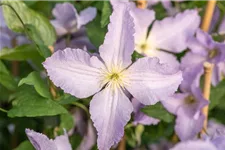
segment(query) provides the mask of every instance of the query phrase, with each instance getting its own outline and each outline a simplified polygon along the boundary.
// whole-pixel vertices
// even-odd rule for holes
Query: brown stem
[[[213,68],[213,64],[209,63],[210,62],[205,62],[204,65],[204,80],[203,95],[205,99],[209,101],[210,95],[211,81]],[[204,114],[205,118],[202,131],[201,130],[201,134],[205,133],[205,131],[207,131],[208,114],[208,113],[208,105],[206,106],[202,109],[202,113]]]
[[[137,7],[143,9],[145,9],[147,6],[147,0],[137,0],[136,3]]]
[[[214,11],[216,4],[216,0],[209,0],[207,4],[207,5],[204,16],[201,26],[201,29],[206,32],[208,32],[210,26]]]
[[[124,135],[122,139],[119,143],[117,150],[126,150],[126,136]]]

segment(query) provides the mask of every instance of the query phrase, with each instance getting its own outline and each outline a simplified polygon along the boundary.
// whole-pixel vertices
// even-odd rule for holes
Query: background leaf
[[[3,62],[1,60],[0,62],[0,83],[5,87],[8,89],[13,91],[14,90],[17,88],[17,84],[13,77],[7,69]]]
[[[20,86],[24,84],[33,85],[36,91],[42,96],[46,98],[51,98],[51,93],[50,95],[49,89],[47,85],[42,78],[41,78],[39,73],[34,71],[35,72],[32,72],[26,77],[20,80],[20,81],[18,85]]]
[[[100,24],[101,22],[101,27],[103,28],[109,24],[110,20],[110,16],[112,13],[112,7],[109,1],[104,1],[103,4],[102,11],[101,20]]]
[[[13,150],[35,150],[31,143],[29,141],[25,141],[23,142],[15,149]]]
[[[41,59],[41,57],[37,51],[35,46],[30,44],[25,44],[27,45],[22,45],[11,49],[7,48],[3,48],[0,52],[0,59],[10,60],[25,61],[23,60],[34,59]]]
[[[147,106],[141,109],[141,111],[145,113],[147,115],[151,117],[159,119],[169,123],[170,122],[172,122],[174,118],[174,116],[167,111],[163,106],[161,103],[157,103],[154,105]]]
[[[56,38],[56,36],[55,31],[53,27],[50,23],[49,20],[42,15],[38,13],[26,6],[26,4],[21,1],[13,0],[15,1],[5,0],[1,2],[4,4],[6,4],[12,6],[19,15],[23,21],[25,25],[31,25],[36,29],[45,45],[49,46],[54,44],[53,43],[55,42]],[[16,15],[12,10],[11,8],[5,5],[3,5],[3,14],[8,27],[15,32],[24,33],[24,28],[23,26]]]
[[[8,111],[8,116],[11,117],[28,117],[47,116],[51,116],[68,113],[66,109],[57,103],[50,99],[44,98],[38,95],[38,93],[30,86],[21,86],[19,90],[19,91],[14,94],[15,98],[15,99],[12,104],[13,104],[13,108]]]

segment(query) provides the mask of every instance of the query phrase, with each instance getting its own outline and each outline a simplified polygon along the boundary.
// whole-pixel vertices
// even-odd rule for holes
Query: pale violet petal
[[[155,12],[153,10],[143,9],[138,8],[135,6],[133,7],[132,7],[131,11],[131,15],[134,19],[135,29],[135,35],[134,33],[135,39],[135,44],[144,44],[147,38],[148,28],[154,20],[155,18]]]
[[[147,50],[144,54],[150,57],[155,57],[159,58],[161,64],[162,63],[166,63],[175,69],[179,69],[180,64],[175,55],[172,54],[167,52],[158,50],[153,50],[153,49],[151,50]]]
[[[66,132],[66,130],[64,134],[65,135],[57,136],[54,140],[54,142],[57,147],[57,150],[72,150],[71,144],[70,144],[68,136]]]
[[[84,136],[82,141],[77,149],[78,150],[91,150],[94,145],[95,145],[96,141],[96,131],[93,126],[91,121],[89,119],[87,127],[87,132]]]
[[[217,149],[211,142],[199,140],[197,140],[193,141],[181,142],[176,145],[171,149],[169,150],[217,150]]]
[[[181,71],[176,71],[167,65],[165,64],[161,64],[159,63],[159,59],[155,58],[149,58],[145,57],[138,60],[133,64],[126,70],[124,72],[124,80],[125,84],[124,85],[125,87],[133,96],[135,98],[145,105],[152,105],[158,102],[158,101],[168,99],[168,97],[172,95],[178,88],[178,87],[182,80],[182,75]]]
[[[127,66],[131,64],[131,54],[133,53],[134,49],[134,35],[133,37],[134,31],[134,26],[133,19],[130,15],[129,11],[129,7],[125,4],[118,4],[120,5],[116,5],[116,7],[113,12],[110,18],[110,23],[108,26],[108,31],[106,34],[105,39],[103,45],[101,45],[99,51],[101,56],[108,68],[119,67],[117,68],[123,69],[127,67]]]
[[[51,20],[51,23],[54,27],[58,36],[61,36],[67,33],[68,32],[67,29],[64,28],[62,24],[60,24],[58,20]]]
[[[200,113],[199,117],[196,119],[193,117],[188,116],[186,113],[187,111],[181,107],[180,107],[177,112],[177,115],[175,129],[176,133],[181,141],[184,141],[192,139],[200,132],[203,126],[204,119],[205,119],[204,115]]]
[[[101,150],[109,150],[112,145],[116,144],[120,141],[124,134],[124,127],[126,124],[130,119],[131,112],[133,111],[133,107],[129,99],[128,99],[120,88],[116,88],[112,85],[108,85],[107,87],[95,95],[90,103],[90,112],[92,121],[93,121],[98,133],[98,140],[97,138],[98,148]]]
[[[180,52],[185,49],[187,48],[187,42],[190,37],[193,36],[198,27],[200,23],[200,18],[197,10],[186,10],[185,12],[177,14],[175,17],[170,17],[166,18],[161,21],[155,21],[149,35],[148,40],[148,44],[152,47],[169,51],[174,52]]]
[[[56,150],[57,148],[53,140],[49,139],[46,135],[39,133],[29,129],[26,129],[25,131],[27,136],[32,144],[36,150]]]
[[[101,85],[101,71],[99,70],[99,66],[94,66],[91,62],[93,59],[99,63],[100,64],[102,63],[94,56],[90,57],[88,53],[83,50],[79,49],[73,49],[67,48],[64,50],[55,52],[51,57],[47,58],[43,65],[47,71],[48,75],[55,85],[61,88],[67,93],[69,93],[79,98],[83,98],[88,97],[94,94],[100,90],[104,85]]]
[[[96,16],[97,12],[96,8],[92,7],[89,7],[85,9],[80,12],[79,15],[77,25],[78,30],[81,26],[86,24],[93,20]]]
[[[221,34],[225,34],[225,17],[224,15],[223,20],[219,27],[218,32]]]
[[[60,3],[56,4],[55,8],[52,11],[52,13],[54,16],[59,22],[60,23],[63,25],[64,25],[69,22],[73,21],[77,19],[77,12],[73,5],[71,3],[67,3],[68,2],[64,3]]]
[[[169,98],[167,99],[169,100],[162,101],[163,106],[171,113],[176,115],[178,110],[181,106],[185,104],[184,101],[184,99],[190,94],[186,93],[177,93],[175,94]]]

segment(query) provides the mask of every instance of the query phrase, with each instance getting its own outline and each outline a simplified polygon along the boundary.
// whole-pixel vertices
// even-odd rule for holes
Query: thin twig
[[[210,95],[211,81],[213,68],[213,64],[209,63],[210,62],[205,62],[204,65],[204,80],[203,95],[205,99],[209,101]],[[205,118],[202,131],[201,130],[201,134],[205,133],[205,131],[207,131],[208,115],[208,105],[206,106],[202,109],[202,113],[204,114]]]
[[[214,11],[216,4],[216,0],[209,0],[207,4],[207,5],[204,16],[201,26],[201,29],[206,32],[208,32],[210,26]]]

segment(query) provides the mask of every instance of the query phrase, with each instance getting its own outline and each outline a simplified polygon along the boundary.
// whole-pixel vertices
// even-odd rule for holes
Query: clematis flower
[[[190,92],[174,94],[169,101],[163,101],[162,103],[168,111],[172,113],[177,116],[176,121],[175,129],[176,133],[181,140],[188,140],[194,138],[198,132],[202,129],[205,116],[201,113],[202,108],[208,104],[208,101],[203,98],[201,91],[199,88],[191,87],[191,91]]]
[[[15,33],[8,28],[5,22],[3,15],[2,8],[0,8],[0,33],[1,31],[0,38],[0,50],[5,47],[12,48],[18,45],[27,44],[29,43],[28,39],[25,36],[17,34],[18,33]]]
[[[51,22],[55,28],[58,36],[60,36],[64,35],[68,33],[73,33],[77,31],[84,25],[91,21],[95,18],[97,12],[95,7],[89,7],[85,9],[78,14],[77,11],[72,4],[68,3],[63,3],[61,4],[56,4],[56,5],[52,12],[53,16],[57,19],[51,21]]]
[[[224,48],[225,50],[225,45],[224,43],[220,43],[213,41],[212,37],[206,33],[199,29],[196,34],[196,37],[191,38],[188,43],[188,46],[190,50],[182,59],[181,62],[181,67],[184,71],[184,76],[189,76],[185,74],[195,74],[196,78],[201,76],[203,73],[203,65],[206,61],[211,63],[215,65],[214,66],[212,78],[212,83],[214,86],[221,80],[220,63],[224,63],[225,61],[225,53]],[[188,79],[187,80],[185,79],[182,84],[190,84]],[[199,84],[199,79],[201,78],[198,78],[197,87]]]
[[[171,149],[169,150],[219,150],[209,141],[195,140],[197,141],[191,141],[181,142],[176,145]]]
[[[145,106],[139,102],[139,101],[134,98],[133,97],[132,102],[134,110],[134,122],[133,122],[136,126],[137,124],[150,125],[156,125],[161,121],[157,119],[156,118],[150,117],[146,115],[142,112],[139,110]]]
[[[100,57],[91,56],[86,52],[80,49],[72,49],[68,48],[62,51],[58,51],[48,58],[46,60],[43,64],[50,78],[56,86],[60,87],[67,93],[69,93],[79,98],[85,98],[94,95],[90,103],[90,110],[91,118],[97,131],[98,137],[97,141],[99,150],[103,150],[110,149],[111,146],[119,142],[124,133],[124,127],[129,120],[133,107],[129,99],[124,92],[126,89],[135,98],[142,103],[146,105],[155,104],[161,99],[165,99],[176,91],[182,79],[181,71],[174,71],[164,64],[160,64],[158,58],[142,58],[132,64],[131,59],[131,55],[134,49],[134,24],[129,12],[129,7],[124,4],[116,6],[110,18],[110,23],[108,26],[108,32],[106,35],[103,45],[99,47]]]
[[[48,138],[46,135],[39,133],[36,132],[32,130],[28,129],[25,130],[25,131],[30,141],[36,150],[72,150],[72,148],[69,142],[68,136],[65,131],[65,134],[57,137],[53,140]]]
[[[151,57],[158,57],[161,63],[169,63],[170,65],[179,67],[179,63],[176,58],[172,53],[179,53],[183,51],[183,50],[187,48],[187,42],[189,38],[193,36],[197,29],[200,23],[200,18],[197,10],[186,10],[185,12],[179,13],[174,17],[167,17],[160,21],[156,20],[155,19],[154,11],[148,10],[141,10],[136,7],[132,9],[132,16],[134,17],[135,27],[136,32],[135,35],[135,50],[139,53]],[[151,29],[148,35],[148,28],[152,23],[152,28]]]

